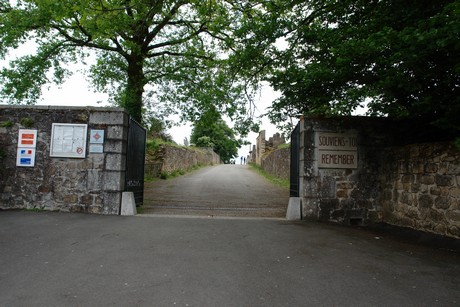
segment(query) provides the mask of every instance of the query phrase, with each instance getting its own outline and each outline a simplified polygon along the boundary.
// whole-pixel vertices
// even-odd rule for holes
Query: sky
[[[52,84],[43,87],[42,96],[37,105],[72,106],[88,106],[103,107],[110,106],[108,102],[108,95],[101,93],[95,93],[91,88],[82,71],[82,67],[77,64],[72,64],[70,67],[73,72],[73,74],[66,82],[59,86]],[[266,108],[270,106],[273,100],[279,97],[279,93],[274,92],[268,85],[264,85],[260,93],[256,98],[255,102],[257,107],[256,116],[266,113]],[[190,140],[191,128],[191,124],[184,124],[179,126],[175,126],[168,130],[175,142],[182,145],[186,136]],[[238,152],[239,157],[246,157],[252,148],[252,144],[255,144],[258,133],[251,133],[244,139],[252,143],[249,145],[243,145]],[[277,132],[276,127],[270,123],[267,118],[262,118],[261,130],[265,130],[267,139]],[[6,66],[8,61],[0,61],[0,67]],[[236,158],[237,163],[240,163],[240,159]]]
[[[96,93],[91,89],[82,72],[83,66],[76,64],[70,64],[70,68],[74,73],[66,82],[61,85],[46,85],[42,91],[42,96],[37,105],[74,106],[93,106],[100,107],[109,106],[108,101],[108,95],[101,93]],[[270,106],[272,101],[276,99],[280,94],[275,92],[267,85],[263,85],[260,94],[255,101],[257,107],[255,116],[259,116],[266,113],[266,108]],[[190,140],[191,130],[191,124],[184,124],[182,125],[173,127],[168,131],[171,135],[176,143],[183,144],[185,136]],[[244,139],[252,143],[249,145],[245,145],[240,148],[238,152],[238,157],[246,157],[252,148],[252,144],[255,144],[258,133],[251,133]],[[265,130],[267,139],[277,132],[276,128],[266,117],[261,119],[260,130]],[[12,58],[24,55],[35,49],[33,42],[22,45],[19,49],[14,50],[14,55]],[[283,41],[278,41],[277,46],[281,49],[286,48],[287,44]],[[8,61],[4,61],[0,60],[0,68],[8,65]],[[16,0],[10,0],[10,3],[15,4]],[[233,126],[230,122],[228,126]],[[87,59],[89,63],[92,60]],[[237,158],[238,163],[241,160]]]

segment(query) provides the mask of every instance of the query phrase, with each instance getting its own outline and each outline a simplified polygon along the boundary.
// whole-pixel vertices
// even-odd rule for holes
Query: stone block
[[[89,206],[93,204],[93,198],[95,198],[91,195],[83,195],[81,198],[81,203],[87,206]]]
[[[107,128],[107,135],[106,139],[109,140],[117,140],[126,141],[127,139],[127,128],[123,126],[111,126]]]
[[[430,185],[434,184],[435,182],[435,177],[432,175],[424,175],[419,177],[419,181],[421,184]]]
[[[458,199],[460,199],[460,187],[453,187],[455,188],[450,189],[450,196],[454,197]]]
[[[438,186],[452,186],[454,181],[454,177],[449,175],[441,175],[437,174],[435,177],[435,181]]]
[[[444,209],[444,210],[449,208],[450,206],[450,202],[448,197],[442,196],[440,196],[435,199],[435,207],[438,209]]]
[[[88,213],[97,214],[101,214],[103,212],[103,208],[100,206],[92,206],[88,207]]]
[[[435,186],[436,187],[431,187],[430,190],[430,194],[436,196],[441,195],[441,189],[439,187]]]
[[[413,175],[403,175],[401,179],[401,182],[404,183],[411,183],[415,182],[415,176]]]
[[[337,189],[352,189],[353,187],[353,183],[349,182],[338,182],[337,185]]]
[[[78,195],[74,194],[70,194],[72,195],[66,195],[63,197],[63,201],[67,204],[73,204],[78,202]]]
[[[447,212],[446,211],[446,216],[447,220],[452,221],[450,222],[458,223],[460,226],[460,210],[452,210]]]
[[[94,154],[96,155],[91,155],[90,158],[92,162],[93,167],[91,168],[96,169],[103,169],[104,167],[105,156],[100,154]]]
[[[348,196],[348,190],[338,190],[336,193],[336,197],[341,198],[347,198]]]
[[[97,191],[101,190],[102,180],[103,182],[103,172],[99,170],[88,170],[87,179],[87,187],[88,191]]]
[[[438,234],[445,234],[447,230],[447,229],[446,225],[442,224],[438,224],[434,226],[433,231]]]
[[[447,232],[448,235],[458,238],[460,238],[460,227],[454,226],[452,226],[452,225],[448,227]]]
[[[95,111],[91,112],[89,120],[89,123],[95,125],[127,125],[128,123],[128,117],[126,113],[121,111]]]
[[[121,140],[115,140],[109,139],[105,141],[104,146],[104,152],[109,153],[115,153],[122,154],[126,154],[126,148],[127,144],[125,141]]]
[[[124,172],[113,172],[107,171],[103,173],[103,179],[102,190],[107,191],[122,191],[124,188]]]
[[[437,173],[438,171],[438,165],[435,163],[427,163],[425,166],[424,172],[427,173]]]
[[[108,154],[110,153],[106,154],[105,170],[112,171],[125,171],[126,169],[126,156],[119,154]]]
[[[424,195],[420,195],[418,199],[418,206],[421,208],[431,208],[433,205],[433,199],[431,196],[427,194],[422,194]]]
[[[122,192],[103,192],[103,201],[102,212],[100,213],[107,214],[119,214],[119,212],[121,204],[121,198]]]

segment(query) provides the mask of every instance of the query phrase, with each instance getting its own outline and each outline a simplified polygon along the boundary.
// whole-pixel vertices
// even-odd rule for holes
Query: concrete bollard
[[[122,195],[122,202],[120,215],[136,215],[137,213],[134,195],[133,192],[123,192]]]
[[[301,220],[301,198],[299,197],[290,197],[286,214],[286,219],[289,220]]]

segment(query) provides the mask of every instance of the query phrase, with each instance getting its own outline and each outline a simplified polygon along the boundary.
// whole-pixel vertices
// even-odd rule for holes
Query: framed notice
[[[317,147],[318,167],[321,168],[350,169],[356,169],[358,165],[357,134],[343,133],[317,132],[315,142]]]
[[[70,124],[52,123],[52,133],[50,153],[51,158],[52,157],[85,158],[86,156],[87,130],[87,124]]]

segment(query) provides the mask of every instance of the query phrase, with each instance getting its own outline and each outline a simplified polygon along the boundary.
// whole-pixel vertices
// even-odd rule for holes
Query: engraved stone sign
[[[357,168],[358,163],[357,146],[357,134],[344,133],[316,132],[316,140],[318,163],[318,168],[328,168],[353,169]]]

